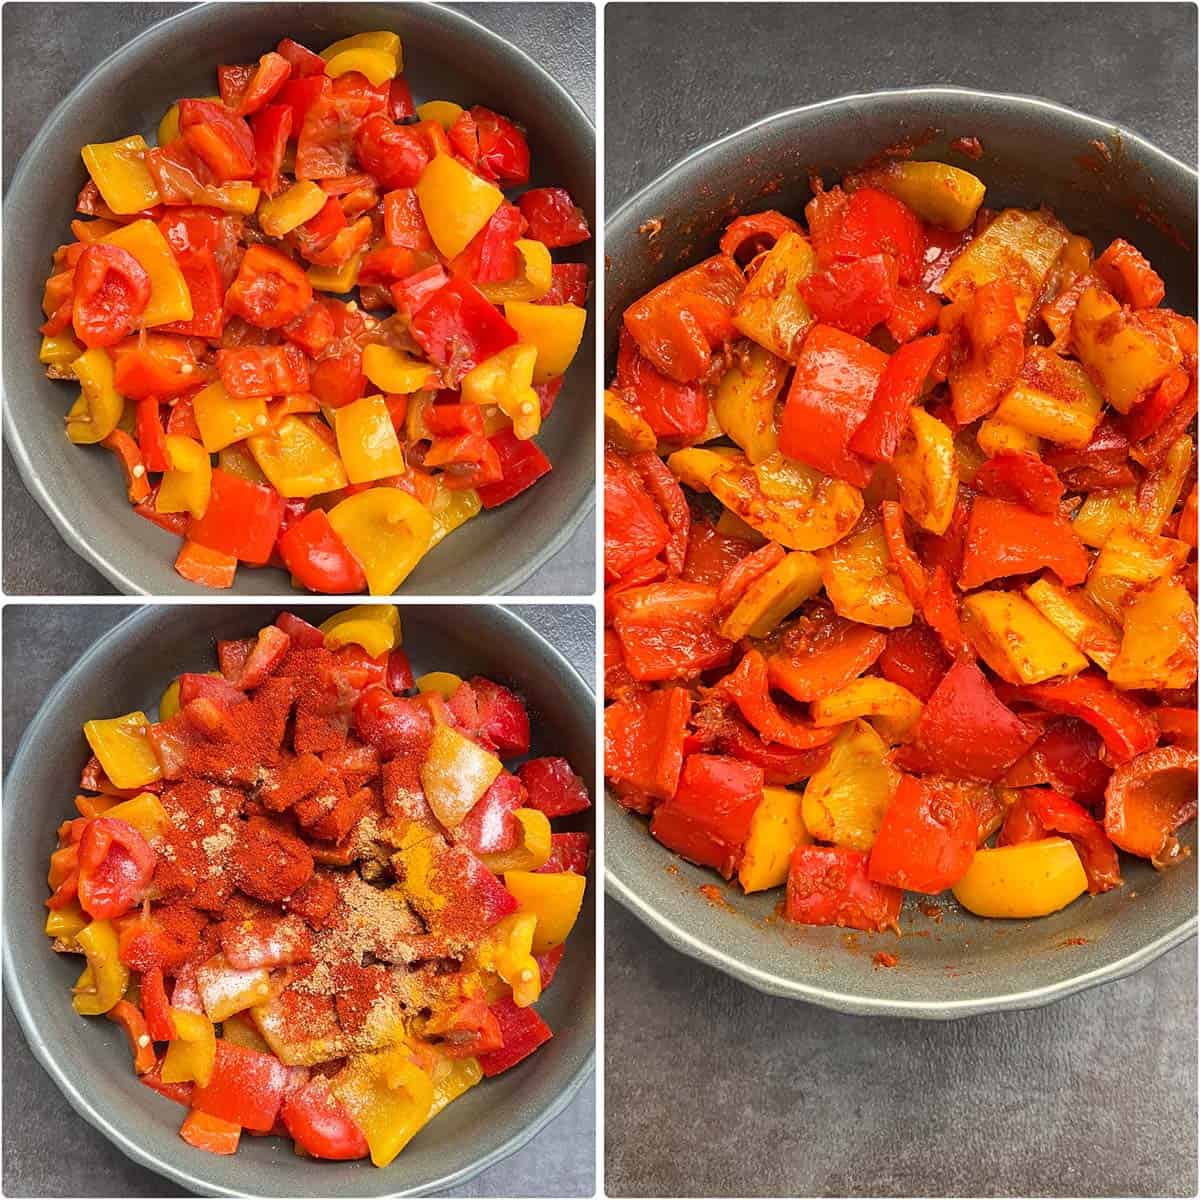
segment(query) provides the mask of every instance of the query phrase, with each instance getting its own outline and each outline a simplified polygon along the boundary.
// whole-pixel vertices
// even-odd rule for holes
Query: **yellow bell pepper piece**
[[[513,1001],[519,1007],[527,1007],[538,1000],[541,989],[540,970],[533,955],[541,952],[536,949],[535,931],[538,924],[537,913],[517,911],[497,922],[485,935],[477,947],[476,958],[480,968],[495,973],[512,988]]]
[[[517,808],[513,814],[522,827],[521,843],[511,850],[482,855],[483,861],[494,874],[501,874],[510,871],[533,871],[545,864],[550,855],[552,847],[550,822],[546,815],[535,809]]]
[[[406,466],[404,453],[394,429],[384,397],[377,394],[361,398],[334,411],[334,422],[339,452],[350,483],[364,483],[404,473]]]
[[[504,305],[506,321],[516,330],[520,341],[534,346],[537,350],[537,358],[533,373],[533,384],[545,383],[564,374],[570,365],[581,343],[587,318],[586,310],[576,305],[539,305],[524,301],[510,301]]]
[[[448,1058],[440,1054],[433,1072],[433,1096],[429,1120],[483,1079],[481,1064],[474,1058]]]
[[[1150,485],[1149,496],[1140,498],[1133,523],[1137,529],[1150,534],[1159,534],[1183,494],[1193,459],[1193,444],[1190,437],[1183,435],[1173,442],[1163,463],[1149,478]]]
[[[320,625],[327,649],[335,650],[349,644],[358,644],[373,658],[389,652],[401,643],[402,639],[398,609],[393,605],[357,605],[335,614]]]
[[[122,789],[138,788],[162,778],[161,768],[146,735],[150,723],[144,712],[135,711],[116,718],[89,720],[83,727],[85,738],[109,779],[115,786]]]
[[[539,352],[536,346],[518,343],[508,347],[473,368],[462,380],[462,397],[466,401],[480,405],[494,404],[510,418],[515,436],[523,441],[531,438],[540,430],[541,418],[540,400],[532,385]]]
[[[448,131],[462,115],[464,108],[453,101],[442,100],[432,100],[416,106],[416,115],[422,121],[435,121]]]
[[[786,882],[792,853],[798,845],[811,843],[812,839],[803,822],[801,793],[784,787],[768,785],[762,789],[762,799],[755,810],[738,873],[738,881],[746,894],[781,886]]]
[[[1197,623],[1195,606],[1186,588],[1177,578],[1163,578],[1136,595],[1124,610],[1124,634],[1119,653],[1108,671],[1108,677],[1116,687],[1124,689],[1184,689],[1193,686],[1197,676]]]
[[[178,104],[172,104],[165,112],[157,127],[157,146],[163,147],[178,139],[181,135],[180,118]]]
[[[165,689],[159,703],[158,718],[161,723],[171,720],[180,710],[180,683],[177,678]]]
[[[892,565],[881,522],[872,522],[828,548],[818,551],[826,592],[838,614],[861,623],[886,628],[895,628],[911,624],[914,613],[912,604]]]
[[[832,745],[829,759],[809,780],[802,799],[802,815],[804,826],[815,839],[866,852],[873,846],[881,821],[899,782],[900,773],[889,761],[890,750],[877,732],[865,721],[856,720],[838,734]]]
[[[125,407],[124,398],[115,388],[113,361],[105,349],[96,346],[74,359],[72,368],[81,386],[81,394],[67,414],[66,429],[68,439],[76,444],[95,444],[107,437],[118,425]]]
[[[720,380],[712,399],[712,410],[723,432],[743,450],[750,463],[757,464],[778,450],[778,424],[776,418],[776,404],[787,375],[788,365],[786,361],[756,343],[752,343],[747,354],[735,356]]]
[[[203,1087],[210,1083],[215,1063],[216,1041],[213,1022],[208,1016],[172,1007],[171,1015],[177,1036],[170,1042],[162,1063],[161,1076],[164,1083],[171,1083],[193,1081]]]
[[[129,983],[130,972],[121,962],[118,955],[119,943],[117,932],[109,920],[93,920],[75,935],[76,943],[82,948],[87,959],[87,967],[74,987],[73,1006],[78,1014],[88,1016],[101,1015],[110,1009],[122,998]]]
[[[751,583],[720,627],[721,636],[737,641],[746,636],[765,637],[790,613],[822,589],[821,565],[814,555],[805,551],[792,551],[773,567]]]
[[[478,284],[479,289],[492,303],[497,305],[510,301],[537,301],[549,292],[553,282],[551,253],[542,242],[531,239],[518,239],[515,244],[520,258],[520,266],[517,274],[513,279],[500,282]]]
[[[371,84],[377,87],[394,78],[397,73],[397,65],[395,57],[382,50],[367,48],[343,50],[327,60],[325,72],[332,79],[351,72],[357,72],[367,77]]]
[[[964,597],[961,606],[962,627],[979,655],[1002,679],[1014,684],[1035,684],[1055,677],[1075,675],[1087,668],[1087,660],[1071,640],[1049,621],[1026,599],[1017,593],[985,589]]]
[[[439,482],[437,492],[431,507],[434,528],[431,540],[431,547],[438,544],[447,535],[470,519],[478,515],[482,508],[482,503],[477,491],[470,489],[450,490]]]
[[[657,445],[657,437],[649,424],[627,400],[624,394],[612,389],[605,389],[603,394],[604,404],[604,432],[605,442],[614,444],[617,448],[633,453],[654,451]]]
[[[504,199],[500,189],[476,175],[449,155],[439,154],[425,168],[415,188],[424,219],[438,251],[447,259],[455,258],[483,228]]]
[[[1044,916],[1062,909],[1087,890],[1087,876],[1072,843],[1064,838],[1052,837],[1015,845],[977,850],[971,864],[951,890],[959,903],[977,916],[995,918],[1028,918]]]
[[[104,202],[115,214],[126,215],[148,209],[159,203],[161,199],[157,186],[144,161],[144,155],[149,148],[142,135],[133,135],[114,142],[87,144],[82,149],[83,161]]]
[[[433,1104],[434,1090],[430,1074],[415,1062],[408,1045],[401,1043],[385,1050],[352,1056],[346,1066],[330,1080],[331,1090],[362,1130],[368,1144],[373,1164],[379,1167],[387,1166],[411,1139],[427,1120]]]
[[[805,235],[785,231],[762,261],[737,302],[732,320],[734,325],[741,333],[777,356],[794,362],[799,352],[804,336],[815,320],[796,286],[817,269],[815,252]]]
[[[168,434],[165,439],[166,456],[171,467],[163,474],[156,500],[156,508],[159,513],[188,512],[199,520],[207,509],[211,493],[212,464],[209,454],[196,440],[184,436]]]
[[[962,232],[972,223],[985,194],[985,185],[973,174],[944,163],[931,161],[904,161],[895,163],[878,174],[879,186],[906,204],[922,219],[953,232]]]
[[[68,330],[57,334],[42,336],[39,352],[39,362],[48,365],[62,365],[73,362],[83,355],[83,350]]]
[[[448,699],[453,696],[463,682],[462,677],[450,672],[436,671],[419,676],[414,682],[417,691],[423,694],[432,693],[440,695]]]
[[[114,805],[105,812],[105,816],[123,821],[131,826],[148,842],[152,842],[164,835],[172,823],[166,811],[156,795],[151,792],[143,792],[131,798]]]
[[[365,254],[365,250],[360,250],[350,257],[345,263],[338,267],[330,267],[314,266],[309,268],[306,274],[311,285],[315,290],[338,295],[348,293],[356,287],[360,270]]]
[[[1002,399],[995,413],[995,420],[1022,430],[1034,439],[1044,438],[1061,445],[1077,448],[1087,446],[1102,416],[1103,399],[1083,368],[1072,360],[1064,358],[1049,349],[1035,346],[1029,348],[1018,379]]]
[[[428,363],[417,360],[404,352],[382,344],[374,343],[364,347],[362,354],[362,370],[370,382],[387,394],[411,394],[429,385],[436,375],[434,368]]]
[[[532,953],[537,956],[563,943],[570,933],[580,913],[586,886],[585,876],[571,872],[552,872],[542,873],[518,870],[505,872],[504,881],[507,889],[517,900],[520,913],[536,916],[536,927],[533,934]]]
[[[428,510],[412,496],[396,488],[378,487],[351,496],[337,504],[328,514],[331,525],[363,568],[371,595],[390,594],[408,575],[430,546],[433,532],[433,520]]]
[[[287,498],[306,498],[345,487],[349,480],[345,468],[334,449],[305,421],[293,414],[283,418],[274,430],[247,438],[247,445],[259,468],[280,494]]]
[[[1133,523],[1137,509],[1135,484],[1112,490],[1089,494],[1072,521],[1072,528],[1084,543],[1095,548],[1101,547],[1116,528]]]
[[[76,944],[76,935],[89,924],[89,919],[83,912],[76,900],[59,909],[49,910],[43,930],[47,936]]]
[[[446,724],[439,724],[435,730],[430,748],[419,772],[427,801],[440,822],[449,830],[457,827],[502,771],[500,759]]]
[[[146,328],[193,319],[193,309],[190,291],[169,244],[153,221],[142,219],[120,228],[102,238],[102,242],[118,246],[131,254],[149,275],[151,286],[150,297],[139,324]]]
[[[810,712],[814,724],[823,727],[839,725],[857,718],[868,718],[879,733],[890,742],[900,742],[917,723],[923,710],[922,702],[904,687],[876,676],[867,676],[855,680],[811,703]]]
[[[1003,452],[1021,452],[1040,455],[1040,442],[1037,437],[1016,425],[1007,423],[994,416],[983,419],[976,432],[976,437],[979,448],[989,459]]]
[[[194,415],[201,434],[201,441],[206,452],[213,453],[255,434],[262,434],[268,425],[265,397],[238,398],[230,396],[219,380],[200,390],[193,398]]]
[[[1044,618],[1069,639],[1085,655],[1107,671],[1121,648],[1121,629],[1080,589],[1064,587],[1048,574],[1023,588],[1026,597]]]
[[[397,34],[387,31],[371,31],[350,36],[336,41],[320,52],[320,57],[328,62],[339,54],[350,50],[367,49],[383,51],[396,60],[398,68],[403,67],[403,56],[401,40]]]
[[[1134,589],[1154,583],[1160,579],[1174,574],[1187,560],[1190,548],[1182,541],[1153,534],[1144,533],[1132,527],[1117,527],[1108,538],[1091,566],[1084,589],[1088,597],[1116,622],[1123,623],[1123,608]]]
[[[222,1038],[226,1041],[262,1053],[272,1053],[269,1043],[263,1038],[253,1020],[246,1012],[237,1012],[224,1019],[222,1023]]]
[[[235,1014],[263,1004],[269,1000],[271,988],[268,972],[265,968],[238,969],[230,966],[219,952],[201,965],[196,972],[197,987],[207,1016],[211,1022],[218,1023]]]
[[[234,443],[221,449],[218,454],[218,467],[227,473],[256,484],[265,484],[269,481],[261,470],[248,446],[242,443]]]
[[[247,215],[254,214],[259,205],[261,194],[260,189],[247,181],[230,181],[208,193],[207,203],[226,212]]]
[[[276,197],[262,201],[258,209],[258,223],[263,232],[272,237],[282,237],[318,214],[325,205],[329,197],[319,185],[311,180],[300,180]]]
[[[921,528],[937,535],[945,533],[953,515],[958,493],[958,459],[954,450],[953,435],[947,426],[917,405],[910,410],[909,427],[902,434],[892,462],[903,508]]]

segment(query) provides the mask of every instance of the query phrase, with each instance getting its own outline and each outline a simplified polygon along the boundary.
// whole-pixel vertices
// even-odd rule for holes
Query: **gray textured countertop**
[[[189,6],[177,3],[26,3],[5,5],[3,13],[3,76],[6,99],[3,115],[3,177],[6,188],[21,155],[51,111],[88,71],[148,26]],[[25,488],[6,446],[3,452],[3,484],[4,590],[11,595],[111,595],[116,591],[104,577],[69,548]],[[594,29],[590,4],[470,3],[451,5],[532,55],[589,114],[595,108]],[[569,595],[592,590],[587,585],[594,572],[594,520],[587,518],[567,545],[519,588],[521,595]]]
[[[129,1159],[75,1113],[33,1057],[7,1002],[3,1014],[3,1151],[2,1194],[12,1197],[130,1197],[181,1196],[189,1194]],[[3,763],[6,772],[22,733],[50,689],[88,646],[134,609],[125,605],[7,605],[3,623]],[[525,1147],[450,1193],[456,1196],[591,1196],[595,1189],[595,1086],[590,1079],[569,1106]],[[587,606],[509,606],[558,648],[587,680],[594,680],[594,617]]]
[[[1040,1010],[939,1023],[849,1017],[758,993],[671,950],[618,904],[606,904],[606,1188],[610,1195],[1194,1195],[1197,1189],[1196,942],[1190,942],[1138,974]],[[852,92],[936,83],[1042,95],[1127,125],[1187,161],[1196,157],[1196,8],[1185,4],[1105,5],[665,5],[614,3],[606,6],[606,190],[610,209],[691,150],[775,111]]]

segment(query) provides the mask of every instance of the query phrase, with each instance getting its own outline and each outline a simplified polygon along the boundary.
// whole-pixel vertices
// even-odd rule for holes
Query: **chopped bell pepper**
[[[404,454],[391,420],[388,408],[382,394],[362,398],[334,410],[334,423],[340,456],[350,482],[357,485],[404,473],[406,466]]]
[[[235,1154],[240,1141],[241,1126],[195,1109],[190,1109],[179,1131],[181,1139],[190,1145],[209,1153],[225,1156]]]
[[[537,352],[533,373],[533,384],[543,384],[566,373],[581,343],[587,319],[586,310],[576,305],[543,305],[522,301],[505,302],[505,317],[522,343],[534,346]]]
[[[206,587],[224,589],[232,587],[236,575],[237,565],[236,557],[216,551],[189,540],[185,540],[174,563],[175,569],[183,578]]]
[[[543,242],[518,237],[513,244],[518,257],[518,266],[513,276],[507,280],[493,281],[479,280],[479,289],[493,304],[502,304],[511,301],[536,301],[549,302],[554,282],[554,266],[549,251]]]
[[[502,874],[509,871],[535,871],[544,866],[550,856],[553,844],[549,818],[537,809],[517,807],[512,813],[521,831],[519,843],[512,848],[482,855],[483,861],[494,874]]]
[[[84,735],[108,778],[116,787],[124,789],[137,789],[162,778],[161,767],[146,736],[150,723],[144,712],[135,711],[117,718],[87,721],[83,728]]]
[[[968,868],[953,886],[954,898],[977,917],[1030,918],[1048,915],[1063,908],[1087,890],[1087,876],[1073,843],[1065,838],[1051,837],[1019,844],[977,850]]]
[[[1010,683],[1033,684],[1055,677],[1075,675],[1087,668],[1087,660],[1074,643],[1039,612],[1034,605],[1017,593],[997,590],[981,590],[963,598],[961,611],[963,628],[982,659],[1003,679]]]
[[[785,919],[802,924],[840,926],[876,932],[896,928],[904,893],[898,888],[872,882],[867,875],[867,853],[844,847],[832,846],[800,845],[793,852],[788,874]]]
[[[120,961],[117,931],[108,919],[93,920],[75,934],[75,942],[84,952],[88,964],[74,988],[73,1007],[79,1015],[92,1016],[106,1014],[121,1000],[128,986],[130,975],[128,968]]]
[[[1016,504],[986,496],[978,496],[971,507],[960,583],[963,588],[975,588],[991,580],[1010,575],[1029,573],[1048,566],[1065,586],[1081,584],[1088,573],[1089,561],[1082,544],[1068,522],[1058,516],[1046,516]]]
[[[389,395],[407,395],[429,386],[436,373],[430,365],[415,359],[404,352],[382,344],[370,344],[362,349],[362,370],[371,383]]]
[[[543,954],[565,941],[579,916],[587,881],[580,875],[569,872],[543,873],[538,871],[510,870],[504,874],[505,885],[518,901],[521,912],[535,914],[537,923],[532,942],[532,952],[536,955]]]
[[[550,461],[532,440],[521,441],[512,430],[504,430],[487,439],[498,458],[502,477],[497,481],[484,483],[476,487],[484,509],[491,509],[507,502],[523,492],[552,469]]]
[[[247,442],[256,463],[278,493],[284,498],[306,498],[345,487],[348,481],[345,468],[330,442],[318,431],[318,427],[301,416],[288,415],[271,431],[250,437]]]
[[[1105,793],[1104,829],[1114,844],[1130,853],[1150,859],[1157,866],[1168,866],[1183,854],[1173,834],[1181,825],[1196,816],[1197,755],[1195,751],[1181,746],[1166,746],[1141,753],[1117,768],[1109,779]]]
[[[76,357],[72,363],[72,369],[81,386],[81,393],[66,416],[66,430],[69,440],[77,444],[93,444],[101,442],[116,429],[124,411],[125,399],[116,389],[113,360],[104,348],[95,347]]]
[[[512,1001],[520,1007],[528,1007],[539,998],[541,987],[539,968],[533,956],[534,934],[539,920],[538,913],[525,911],[513,913],[503,918],[488,930],[476,949],[476,956],[479,967],[485,971],[492,971],[512,987]]]
[[[154,179],[144,164],[144,155],[149,148],[141,135],[133,135],[111,143],[96,143],[85,145],[82,151],[83,161],[105,204],[112,212],[121,215],[129,215],[149,209],[160,203],[161,198]]]
[[[274,489],[254,483],[217,468],[211,471],[210,499],[201,517],[194,514],[188,530],[189,541],[253,565],[265,564],[269,560],[279,533],[284,511],[283,498]]]
[[[141,219],[118,229],[101,239],[101,244],[115,245],[133,256],[150,278],[151,289],[149,298],[138,323],[147,328],[191,320],[195,314],[187,281],[169,244],[157,225],[151,220]]]
[[[877,732],[864,721],[856,719],[837,730],[826,762],[814,771],[805,789],[801,804],[801,813],[805,828],[815,838],[868,853],[874,844],[881,821],[898,784],[899,774],[888,759],[888,747]]]
[[[373,1163],[380,1167],[388,1165],[422,1126],[427,1118],[433,1101],[433,1086],[430,1074],[416,1063],[408,1046],[402,1042],[385,1050],[351,1057],[345,1067],[329,1081],[332,1092],[361,1130],[367,1141]]]
[[[610,779],[628,784],[654,798],[665,800],[675,793],[683,763],[683,745],[693,702],[685,688],[671,688],[639,693],[609,705],[605,710],[605,755],[606,773]]]
[[[848,450],[873,462],[890,461],[895,454],[902,436],[909,427],[910,413],[936,361],[945,350],[946,338],[942,335],[935,335],[902,345],[889,357],[877,384],[865,416],[854,430],[848,444]]]
[[[163,1083],[179,1083],[193,1080],[201,1089],[211,1082],[215,1066],[217,1041],[212,1021],[202,1013],[193,1012],[177,1007],[171,1007],[171,1018],[176,1034],[169,1045],[160,1070]]]
[[[171,821],[159,798],[152,792],[141,792],[129,799],[117,803],[108,809],[104,815],[109,818],[122,821],[131,826],[149,843],[163,836],[171,826]],[[169,719],[160,712],[160,720]]]
[[[447,259],[455,258],[481,230],[505,198],[499,188],[476,175],[448,154],[438,154],[424,169],[414,189],[427,227],[439,252]]]
[[[429,804],[441,823],[451,830],[460,823],[488,789],[503,769],[499,759],[448,725],[439,723],[434,732],[427,756],[420,769],[421,781]]]
[[[334,42],[319,52],[319,56],[326,64],[337,55],[349,51],[367,49],[382,51],[396,61],[398,70],[403,68],[403,47],[399,35],[389,31],[371,31],[352,35]],[[298,75],[314,72],[293,72]]]
[[[290,1071],[275,1056],[242,1046],[221,1038],[216,1040],[214,1061],[210,1079],[193,1090],[191,1104],[193,1109],[254,1131],[270,1132],[275,1124],[291,1078]]]
[[[461,381],[463,400],[478,405],[494,404],[511,419],[514,435],[521,440],[527,440],[537,433],[541,424],[540,402],[532,384],[538,352],[535,346],[522,343],[508,347],[473,368]]]
[[[371,658],[376,658],[401,644],[401,631],[399,613],[395,605],[356,605],[329,618],[320,625],[325,647],[334,650],[350,644],[361,646]]]
[[[377,487],[353,495],[337,504],[329,513],[330,524],[363,568],[371,594],[390,594],[408,575],[430,546],[433,532],[433,520],[428,509],[408,493],[392,487]]]
[[[393,79],[399,73],[396,58],[384,50],[364,46],[356,48],[341,50],[326,60],[325,72],[328,77],[335,78],[354,72],[365,76],[373,86],[377,87]]]
[[[884,814],[870,856],[867,875],[873,882],[929,894],[936,894],[955,884],[968,869],[975,855],[978,830],[978,814],[959,784],[904,775],[900,779],[894,795]]]
[[[553,1036],[550,1029],[535,1010],[531,1007],[521,1008],[510,999],[504,998],[491,1005],[491,1010],[498,1021],[503,1039],[502,1048],[479,1055],[479,1062],[485,1077],[492,1077],[510,1068],[526,1058]]]
[[[155,502],[155,510],[160,513],[189,512],[193,518],[202,518],[208,507],[212,488],[213,470],[208,452],[194,439],[169,433],[165,438],[165,451],[170,466],[160,482]]]
[[[204,449],[210,453],[215,453],[234,443],[256,434],[262,434],[269,423],[264,397],[231,397],[220,381],[216,381],[192,396],[193,411]]]

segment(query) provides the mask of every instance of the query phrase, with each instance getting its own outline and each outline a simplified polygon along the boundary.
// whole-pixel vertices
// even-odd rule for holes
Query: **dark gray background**
[[[1196,1191],[1196,943],[1192,941],[1131,978],[1071,998],[1049,1008],[940,1024],[843,1016],[801,1003],[769,998],[673,951],[615,902],[606,904],[606,1189],[611,1195],[1193,1195]],[[610,211],[685,154],[774,111],[855,92],[922,84],[947,84],[1041,95],[1128,126],[1182,159],[1196,159],[1196,10],[1193,5],[936,4],[676,5],[610,3],[606,9],[606,193]]]
[[[6,190],[19,158],[51,111],[94,66],[149,26],[190,6],[170,3],[54,3],[22,2],[3,6],[3,179]],[[11,595],[111,595],[116,591],[106,579],[68,547],[24,487],[6,446],[3,455],[4,591]],[[595,36],[592,6],[588,4],[535,3],[449,4],[513,43],[537,60],[589,114],[595,114]],[[595,521],[588,517],[568,544],[519,588],[522,595],[564,595],[590,593],[594,569]]]
[[[71,1109],[57,1088],[33,1058],[7,1001],[3,1012],[3,1194],[7,1196],[108,1197],[185,1196],[187,1192],[127,1158]],[[135,609],[129,605],[9,605],[5,607],[3,625],[3,762],[6,773],[21,735],[50,689],[96,639]],[[595,1189],[595,1086],[589,1079],[571,1104],[524,1148],[446,1195],[465,1196],[591,1196]],[[508,606],[558,648],[593,688],[595,677],[595,618],[589,606]]]

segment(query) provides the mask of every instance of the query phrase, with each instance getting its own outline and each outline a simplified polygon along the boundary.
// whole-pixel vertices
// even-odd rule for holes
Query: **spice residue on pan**
[[[659,218],[651,218],[639,225],[638,232],[644,235],[651,241],[660,234],[663,226],[663,221]]]
[[[928,918],[939,924],[943,921],[943,910],[934,904],[929,902],[920,902],[917,906],[919,911]]]
[[[1089,944],[1089,939],[1084,937],[1074,937],[1065,939],[1057,944],[1057,948],[1062,948],[1087,945]]]
[[[710,904],[726,909],[728,911],[734,911],[733,906],[730,905],[723,892],[717,885],[711,884],[705,884],[700,886],[699,890],[703,896],[707,899]]]
[[[975,136],[962,136],[951,140],[950,149],[976,161],[982,158],[983,148],[981,141]]]
[[[876,953],[873,959],[873,964],[876,969],[881,967],[886,968],[892,968],[898,965],[899,960],[897,956],[889,952],[881,951]]]

